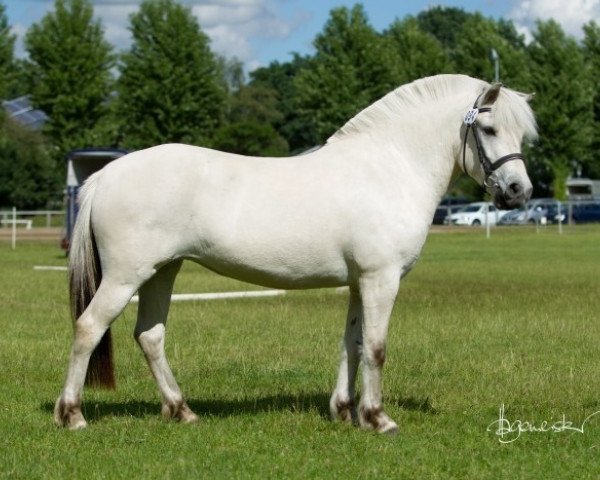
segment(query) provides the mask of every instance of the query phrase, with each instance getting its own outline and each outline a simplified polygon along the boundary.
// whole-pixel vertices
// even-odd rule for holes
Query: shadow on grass
[[[187,399],[188,406],[200,416],[228,417],[280,411],[300,412],[317,411],[320,416],[329,418],[329,396],[325,394],[315,393],[314,394],[280,395],[230,400],[208,399]],[[83,402],[82,411],[88,421],[93,422],[108,416],[116,416],[140,418],[149,415],[160,415],[161,405],[158,400],[153,402],[132,400],[119,402],[101,401],[93,401]],[[54,403],[44,402],[40,408],[49,413],[53,412]]]
[[[408,397],[397,400],[397,405],[401,408],[405,410],[416,411],[427,414],[436,415],[438,412],[433,406],[429,398],[420,399],[413,397]]]
[[[200,416],[230,417],[272,412],[303,412],[316,411],[323,418],[330,419],[329,404],[329,395],[324,393],[302,393],[297,395],[280,395],[232,400],[208,399],[188,399],[187,403],[192,410]],[[83,402],[82,409],[84,415],[89,422],[93,422],[109,416],[142,418],[148,415],[160,415],[161,405],[159,401],[152,402],[146,401],[133,400],[120,402],[100,401],[93,401]],[[417,399],[413,397],[397,399],[394,403],[404,410],[418,411],[428,414],[437,414],[429,399]],[[40,408],[46,412],[53,413],[54,403],[44,402]]]

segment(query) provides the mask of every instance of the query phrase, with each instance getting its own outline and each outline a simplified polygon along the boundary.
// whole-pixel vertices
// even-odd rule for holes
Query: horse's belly
[[[341,255],[333,253],[328,254],[312,251],[303,251],[298,248],[285,252],[279,247],[260,249],[255,245],[251,248],[245,248],[241,245],[230,249],[222,244],[188,256],[192,260],[219,274],[247,282],[273,288],[293,289],[334,287],[348,284],[348,269]]]

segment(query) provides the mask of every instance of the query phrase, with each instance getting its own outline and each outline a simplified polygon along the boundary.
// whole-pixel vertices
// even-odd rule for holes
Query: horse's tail
[[[91,302],[100,284],[102,277],[100,261],[91,222],[92,201],[94,196],[98,174],[94,174],[86,181],[79,194],[79,211],[72,235],[69,256],[69,279],[71,311],[75,328],[75,324]],[[111,389],[115,388],[114,368],[112,358],[112,343],[110,329],[108,329],[93,352],[90,359],[85,380],[86,385]]]

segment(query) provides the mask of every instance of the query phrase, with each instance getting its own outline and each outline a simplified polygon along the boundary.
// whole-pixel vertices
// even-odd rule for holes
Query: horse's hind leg
[[[164,266],[139,289],[139,297],[138,316],[134,334],[137,341],[142,349],[159,388],[163,399],[162,414],[167,419],[176,419],[186,423],[197,421],[197,417],[189,408],[184,400],[180,389],[167,362],[164,349],[165,330],[171,295],[175,278],[182,264],[180,259]]]
[[[121,313],[139,285],[114,281],[107,277],[103,279],[95,295],[87,308],[74,324],[74,337],[66,381],[61,395],[57,400],[54,413],[55,422],[61,426],[65,426],[71,429],[78,429],[86,427],[86,422],[81,412],[81,398],[90,356],[115,318]]]
[[[330,402],[330,410],[333,419],[349,423],[356,423],[357,419],[355,401],[355,386],[358,367],[360,360],[360,350],[362,343],[362,308],[359,295],[356,290],[351,289],[349,305],[343,342],[341,360],[336,387],[332,395]]]

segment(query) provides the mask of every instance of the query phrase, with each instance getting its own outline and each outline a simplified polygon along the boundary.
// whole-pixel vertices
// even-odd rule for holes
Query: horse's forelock
[[[526,139],[533,140],[537,139],[537,125],[534,114],[528,103],[526,95],[507,88],[502,88],[497,101],[494,106],[495,118],[496,122],[505,128],[519,131]]]

